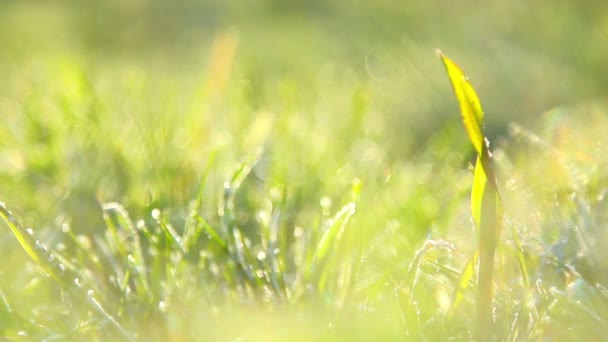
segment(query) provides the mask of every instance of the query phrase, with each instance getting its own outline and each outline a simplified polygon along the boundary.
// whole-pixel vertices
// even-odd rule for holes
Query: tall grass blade
[[[519,232],[517,230],[514,225],[510,224],[511,228],[517,256],[521,274],[522,274],[522,279],[526,289],[530,288],[530,278],[527,265],[525,260],[526,260],[524,253],[523,247],[519,236]]]
[[[13,317],[16,316],[14,312],[8,302],[2,291],[0,289],[0,333],[3,333],[3,331],[10,328],[14,323]]]
[[[127,254],[123,256],[125,260],[129,261],[129,266],[132,272],[137,278],[136,284],[140,293],[147,297],[151,296],[149,283],[147,275],[147,267],[138,231],[125,208],[120,204],[116,202],[110,202],[102,205],[103,214],[105,221],[116,229],[114,225],[111,213],[121,228],[128,234],[128,238],[123,241],[117,241],[118,245],[126,247],[118,250],[124,250]]]
[[[309,275],[316,271],[320,276],[318,286],[319,289],[324,289],[327,281],[327,271],[324,266],[326,263],[330,255],[330,250],[338,244],[345,229],[350,219],[354,214],[356,210],[356,206],[354,202],[350,202],[341,209],[335,216],[328,227],[323,234],[316,247],[314,253],[309,271]]]
[[[437,52],[441,59],[445,67],[449,78],[452,84],[454,92],[459,104],[464,125],[471,141],[477,153],[481,156],[484,144],[483,123],[483,111],[478,97],[468,78],[463,72],[459,66],[438,50]]]
[[[189,215],[185,227],[182,240],[184,246],[189,253],[196,243],[197,239],[204,229],[209,233],[216,242],[220,243],[221,239],[207,223],[199,213],[202,208],[204,191],[205,191],[208,177],[211,169],[214,164],[215,158],[217,154],[217,149],[213,149],[207,159],[206,165],[201,176],[199,190],[195,199],[190,204],[188,209],[189,211]],[[225,243],[221,245],[225,248]]]
[[[196,217],[198,221],[213,240],[223,249],[227,249],[227,245],[225,241],[219,234],[202,216],[198,215]]]
[[[225,182],[224,197],[222,217],[222,222],[224,230],[227,236],[226,243],[230,256],[239,268],[241,274],[250,285],[256,285],[256,278],[250,266],[246,261],[245,248],[243,239],[241,233],[235,225],[235,198],[236,194],[243,182],[251,172],[262,156],[263,150],[260,148],[250,159],[242,163],[234,173],[230,181]],[[219,235],[210,233],[219,237],[215,240],[220,243]]]
[[[453,297],[451,306],[448,312],[448,317],[450,320],[453,316],[457,308],[464,298],[465,294],[468,289],[475,274],[475,264],[478,257],[478,251],[477,249],[465,266],[461,272],[458,284]]]
[[[57,262],[55,257],[33,237],[33,233],[24,228],[6,207],[4,203],[0,202],[0,215],[18,241],[21,246],[31,259],[49,275],[64,284],[68,284],[72,281],[70,278],[66,278],[64,274],[65,268]]]
[[[179,251],[183,254],[186,254],[186,248],[183,243],[181,238],[170,223],[166,222],[169,221],[161,215],[160,210],[153,210],[153,217],[159,226],[161,227],[168,239],[173,245],[178,247]]]
[[[471,194],[471,204],[472,216],[478,232],[479,268],[478,278],[477,313],[477,340],[486,340],[491,339],[494,322],[493,313],[493,292],[494,258],[498,235],[501,229],[503,214],[502,201],[500,197],[493,169],[492,155],[488,147],[489,143],[483,133],[483,111],[478,96],[466,76],[456,63],[438,51],[439,56],[445,67],[459,105],[465,128],[471,142],[477,153],[477,157]]]

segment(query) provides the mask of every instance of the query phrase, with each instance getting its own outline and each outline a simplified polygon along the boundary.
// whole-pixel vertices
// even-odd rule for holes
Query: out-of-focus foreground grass
[[[111,338],[123,331],[132,338],[245,340],[322,339],[468,339],[472,328],[474,281],[463,283],[461,272],[477,245],[468,207],[471,153],[450,88],[433,50],[439,47],[460,62],[471,78],[486,109],[486,130],[493,141],[507,218],[497,256],[496,329],[497,339],[602,337],[608,334],[605,247],[607,171],[606,104],[602,98],[608,88],[608,8],[600,2],[538,1],[528,4],[504,1],[481,5],[474,1],[276,1],[127,1],[82,2],[2,1],[0,5],[0,198],[63,265],[79,274],[84,291],[70,289],[45,275],[27,256],[7,229],[0,230],[0,331],[6,338]],[[92,289],[105,315],[87,303],[87,289]],[[456,308],[453,304],[459,285],[465,297]],[[526,272],[519,270],[517,255],[525,257]]]

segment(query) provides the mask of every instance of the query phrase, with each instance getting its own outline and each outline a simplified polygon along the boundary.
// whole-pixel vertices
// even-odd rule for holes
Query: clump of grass
[[[203,190],[190,204],[187,215],[178,228],[167,212],[156,209],[152,211],[151,223],[143,220],[134,222],[123,206],[114,202],[102,204],[102,210],[107,229],[102,236],[76,236],[66,222],[62,228],[71,253],[67,255],[47,248],[33,236],[32,230],[26,230],[2,203],[0,207],[1,216],[30,258],[38,266],[58,284],[65,302],[87,301],[89,310],[99,316],[97,326],[112,325],[115,331],[87,330],[84,325],[77,327],[75,331],[58,333],[62,337],[81,336],[119,337],[129,340],[154,337],[141,329],[148,322],[159,321],[163,323],[153,329],[159,339],[192,338],[186,317],[173,317],[173,307],[182,308],[192,301],[209,305],[207,314],[217,310],[221,311],[232,302],[248,303],[257,307],[291,305],[302,305],[304,298],[318,298],[332,307],[340,307],[352,292],[353,280],[357,276],[356,258],[362,253],[350,243],[349,223],[356,211],[356,203],[360,190],[360,181],[354,181],[352,188],[352,200],[330,217],[319,222],[304,235],[284,236],[288,230],[281,227],[282,215],[277,207],[266,214],[255,234],[249,234],[237,223],[238,211],[236,197],[261,157],[261,150],[238,168],[226,183],[218,217],[211,219],[203,217],[200,212]],[[171,321],[177,319],[184,331],[172,331]],[[5,315],[13,315],[6,303]]]

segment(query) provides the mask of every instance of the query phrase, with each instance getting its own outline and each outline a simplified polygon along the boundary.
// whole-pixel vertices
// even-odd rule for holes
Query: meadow
[[[0,2],[0,251],[0,336],[6,340],[266,341],[473,340],[481,335],[491,340],[603,340],[608,334],[608,205],[608,99],[608,7],[597,1],[476,2],[303,0],[209,1],[114,0],[101,2],[8,0]],[[494,211],[499,223],[490,298],[491,317],[480,323],[477,254],[484,250],[475,209],[476,159],[482,153],[462,118],[461,107],[437,48],[461,65],[483,107],[483,135],[491,144],[493,172],[502,209]]]

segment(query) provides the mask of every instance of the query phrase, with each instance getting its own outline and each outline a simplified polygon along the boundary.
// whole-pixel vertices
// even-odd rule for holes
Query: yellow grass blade
[[[494,173],[491,153],[488,147],[487,140],[483,133],[483,111],[478,97],[474,89],[458,65],[439,51],[437,52],[444,65],[460,107],[464,125],[470,140],[477,153],[477,157],[471,194],[471,208],[473,220],[478,232],[478,248],[473,259],[479,258],[476,307],[477,313],[476,331],[477,339],[483,341],[493,339],[493,287],[494,259],[498,235],[503,221],[503,208]],[[466,279],[471,274],[470,263],[462,273],[462,279]],[[461,292],[457,294],[453,303],[452,312],[462,296]],[[460,286],[466,288],[466,283],[462,281]]]
[[[483,111],[478,97],[467,77],[462,71],[458,65],[439,51],[437,52],[444,65],[460,107],[462,118],[470,140],[478,154],[482,155],[482,150],[484,145],[483,126]]]
[[[483,167],[481,156],[478,155],[474,171],[473,183],[471,191],[471,208],[473,220],[477,228],[479,228],[481,224],[482,209],[482,205],[484,193],[487,183],[488,179]]]

